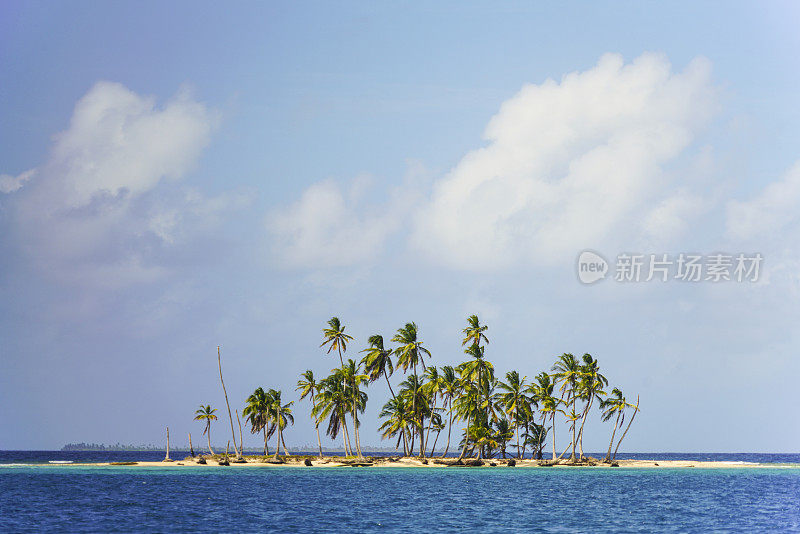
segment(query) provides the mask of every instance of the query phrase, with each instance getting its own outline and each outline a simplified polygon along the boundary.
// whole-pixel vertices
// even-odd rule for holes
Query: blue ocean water
[[[406,532],[413,529],[422,532],[482,531],[491,532],[800,532],[800,468],[777,466],[757,469],[624,469],[451,468],[433,469],[403,468],[239,468],[197,467],[180,471],[158,467],[94,467],[38,465],[0,467],[0,531],[138,532],[143,531]]]

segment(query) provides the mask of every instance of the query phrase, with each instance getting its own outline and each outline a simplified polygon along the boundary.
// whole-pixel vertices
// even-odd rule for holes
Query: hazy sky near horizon
[[[165,425],[179,444],[190,430],[199,444],[203,426],[190,420],[197,405],[211,403],[223,416],[213,429],[214,442],[225,443],[228,423],[215,365],[218,344],[233,409],[257,386],[280,388],[292,400],[299,373],[308,368],[323,377],[337,361],[319,348],[324,321],[338,315],[354,337],[347,355],[358,357],[371,333],[390,335],[407,321],[415,321],[436,366],[463,361],[460,330],[473,312],[489,325],[487,355],[501,375],[513,368],[532,378],[563,352],[594,354],[612,384],[641,399],[642,409],[622,448],[633,451],[721,451],[797,452],[800,439],[796,378],[800,373],[800,61],[799,6],[791,2],[617,3],[453,3],[241,4],[229,9],[198,2],[88,3],[2,2],[0,17],[0,449],[57,448],[68,442],[162,443]],[[758,283],[602,282],[583,286],[576,276],[576,256],[588,248],[613,261],[619,253],[666,254],[760,253],[764,258]],[[361,442],[380,445],[377,413],[389,394],[381,382],[371,385]],[[316,442],[307,403],[295,402],[296,423],[287,433],[288,444]],[[585,439],[588,451],[605,448],[612,429],[595,414]],[[245,444],[258,447],[261,438],[247,434]],[[567,444],[564,424],[557,441]]]

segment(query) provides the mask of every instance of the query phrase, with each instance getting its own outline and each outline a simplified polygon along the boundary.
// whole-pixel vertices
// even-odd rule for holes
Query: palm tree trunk
[[[417,417],[416,408],[416,398],[418,394],[418,378],[416,368],[416,361],[413,364],[413,371],[415,379],[415,384],[414,393],[412,399],[412,413],[414,417],[416,422]],[[421,422],[420,425],[419,431],[420,439],[420,453],[424,458],[423,434],[422,436],[423,430]],[[412,442],[412,455],[413,453],[413,440]]]
[[[229,415],[229,419],[235,450],[238,458],[240,456],[237,447],[232,419],[232,415],[230,409],[229,403],[226,390],[222,376],[221,365],[221,361],[220,348],[218,345],[218,359],[219,373],[222,386],[225,397],[227,408]]]
[[[607,453],[604,459],[604,462],[610,462],[611,455],[611,451],[614,441],[616,431],[620,420],[620,416],[622,415],[622,411],[618,411],[618,415],[615,421],[615,425],[613,430],[611,439]]]
[[[592,394],[589,399],[589,401],[585,407],[580,428],[578,435],[578,441],[579,445],[580,457],[582,459],[584,458],[584,454],[582,444],[583,431],[586,420],[590,409],[594,399],[594,395]]]
[[[519,418],[518,407],[515,411],[516,426],[517,446],[517,458],[521,458],[520,438],[519,431]]]
[[[209,451],[212,456],[215,454],[211,446],[210,435],[210,426],[211,428],[210,421],[209,421],[207,425],[206,434],[207,434],[208,442],[208,447]]]
[[[572,429],[572,451],[571,460],[575,460],[576,438],[576,426],[573,420]],[[573,417],[575,406],[577,395],[573,394],[572,403],[572,414],[570,414],[570,417]]]
[[[281,433],[281,442],[283,447],[284,455],[285,456],[289,455],[285,442],[283,435]]]
[[[191,437],[191,433],[187,434],[189,435],[190,453],[193,458],[195,457],[195,453],[193,449],[192,441]]]
[[[612,459],[613,461],[616,457],[616,455],[620,445],[627,433],[634,419],[636,414],[638,411],[639,398],[637,395],[637,402],[635,406],[634,412],[627,426],[615,449]]]
[[[267,433],[266,429],[267,427],[266,423],[263,427],[264,445],[264,457],[268,456],[268,446],[267,441],[268,443],[267,437]]]
[[[435,412],[436,402],[436,397],[434,392],[433,397],[432,412],[432,416]],[[426,434],[425,441],[427,444],[429,441],[430,433],[431,429],[431,425],[429,425],[428,430]],[[432,417],[431,419],[431,424],[432,422]]]
[[[430,457],[433,457],[435,449],[436,444],[438,440],[438,438],[441,432],[441,430],[438,430],[432,447],[429,454]]]
[[[457,461],[461,461],[466,453],[467,448],[469,444],[469,429],[471,416],[471,412],[468,412],[468,415],[466,427],[465,442]]]
[[[552,446],[552,459],[556,461],[556,444],[555,421],[555,417],[556,413],[554,410],[551,418]]]
[[[448,404],[449,418],[448,431],[447,442],[446,447],[441,457],[444,458],[449,450],[450,441],[451,437],[452,421],[452,398],[448,398]]]
[[[352,448],[350,444],[349,434],[348,429],[346,424],[345,413],[343,409],[341,412],[341,418],[342,426],[344,431],[345,455],[348,456],[352,455]]]
[[[384,376],[387,383],[387,385],[393,398],[396,401],[397,400],[394,392],[388,379],[388,377],[384,371]]]

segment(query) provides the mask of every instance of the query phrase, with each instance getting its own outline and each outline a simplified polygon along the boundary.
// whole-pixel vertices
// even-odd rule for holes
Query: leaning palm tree
[[[316,405],[315,397],[316,391],[321,387],[314,378],[313,371],[309,369],[302,373],[301,378],[297,383],[297,390],[301,392],[300,401],[310,396],[310,401],[312,405],[312,416],[314,417],[316,433],[317,433],[319,453],[319,458],[323,458],[323,455],[319,430],[319,419],[314,413],[313,407]]]
[[[600,401],[600,407],[602,411],[602,420],[606,422],[615,416],[615,423],[607,453],[603,461],[607,463],[611,461],[611,450],[613,446],[616,432],[621,422],[624,421],[624,412],[627,405],[625,398],[622,392],[618,387],[612,389],[611,395]]]
[[[194,420],[201,421],[205,421],[205,426],[203,434],[207,435],[209,452],[212,456],[215,454],[211,446],[210,435],[211,422],[218,419],[215,414],[216,410],[209,405],[204,406],[200,404],[200,408],[196,410]]]
[[[581,368],[576,358],[571,353],[564,353],[558,359],[551,370],[556,372],[554,376],[556,382],[561,382],[561,386],[562,400],[568,404],[572,402],[571,413],[575,413],[576,402],[578,394],[578,386],[581,375]],[[575,461],[576,453],[576,426],[574,422],[571,426],[572,432],[572,439],[571,446],[572,450],[571,459]]]
[[[630,419],[623,434],[619,440],[612,456],[613,461],[616,457],[617,452],[621,443],[624,439],[637,413],[640,411],[639,406],[639,396],[637,396],[636,404],[630,404],[626,403],[626,408],[633,408],[633,414]]]
[[[245,407],[242,413],[250,425],[253,434],[263,431],[264,443],[264,456],[269,455],[268,443],[268,439],[274,432],[275,428],[271,421],[272,416],[271,412],[273,404],[273,399],[260,386],[247,398]]]
[[[276,460],[279,456],[280,446],[283,445],[284,456],[288,455],[283,437],[283,429],[289,424],[294,424],[294,420],[291,409],[292,401],[282,405],[281,392],[280,390],[269,389],[269,395],[272,400],[272,407],[271,412],[274,419],[274,423],[277,429],[277,439],[275,456]]]
[[[370,383],[379,380],[382,375],[385,379],[392,397],[396,399],[396,396],[392,388],[389,378],[394,373],[394,366],[392,360],[392,350],[384,348],[384,341],[381,335],[375,334],[368,338],[369,347],[361,351],[366,353],[361,362],[364,367],[365,374],[369,376]]]
[[[397,366],[402,368],[405,373],[411,366],[415,380],[415,384],[418,384],[417,365],[421,364],[424,371],[425,368],[424,356],[430,357],[430,353],[428,349],[423,346],[423,342],[418,339],[418,330],[417,325],[413,322],[409,322],[404,327],[400,328],[391,340],[401,345],[394,350],[397,356]],[[423,429],[423,423],[420,419],[417,425],[419,430],[420,448],[420,456],[424,458],[425,452]],[[416,416],[417,412],[416,406],[417,392],[414,392],[412,399],[412,411]]]

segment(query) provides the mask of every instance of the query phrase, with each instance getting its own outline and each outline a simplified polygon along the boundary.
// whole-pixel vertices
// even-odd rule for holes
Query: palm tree
[[[556,382],[561,382],[562,400],[567,403],[572,403],[572,413],[574,413],[578,386],[581,374],[581,369],[579,364],[575,357],[569,353],[564,353],[559,358],[551,369],[556,372],[554,376]],[[571,427],[572,431],[572,452],[571,459],[575,461],[576,435],[576,425],[573,423]]]
[[[520,434],[519,430],[526,410],[526,404],[531,403],[524,394],[526,377],[520,378],[518,371],[510,371],[506,373],[507,383],[500,382],[499,386],[505,393],[501,394],[501,402],[507,415],[513,418],[517,441],[518,458],[522,456],[522,449],[520,445]]]
[[[394,350],[397,355],[397,366],[402,368],[405,373],[411,366],[415,379],[415,384],[418,384],[417,375],[417,365],[421,364],[424,371],[425,367],[424,356],[430,357],[430,352],[423,346],[423,342],[418,339],[418,330],[417,325],[413,322],[409,322],[404,327],[400,328],[391,340],[401,345]],[[424,458],[425,451],[423,429],[423,422],[421,419],[418,424],[420,443],[420,456]],[[415,391],[412,397],[412,413],[417,414],[416,404],[417,392]]]
[[[545,442],[548,431],[543,425],[539,425],[533,422],[531,431],[525,434],[525,443],[531,445],[532,449],[532,458],[542,459],[542,451],[545,445]]]
[[[441,456],[444,458],[449,450],[453,417],[453,401],[460,392],[461,388],[461,384],[460,379],[456,376],[455,369],[451,366],[442,366],[440,393],[444,401],[444,405],[448,412],[449,419],[448,428],[447,443],[444,451]]]
[[[469,448],[471,435],[470,428],[473,417],[480,409],[480,396],[477,388],[462,366],[459,366],[460,378],[460,388],[461,394],[455,399],[455,408],[457,417],[462,420],[466,420],[465,433],[462,449],[458,458],[459,462],[465,455]]]
[[[218,419],[215,414],[216,410],[209,405],[204,406],[200,404],[200,408],[196,410],[194,420],[201,421],[205,421],[205,426],[203,434],[207,435],[209,452],[212,456],[215,454],[211,447],[210,434],[211,422]]]
[[[555,417],[557,413],[564,413],[559,407],[562,402],[561,399],[554,396],[555,382],[551,380],[551,376],[542,371],[536,378],[536,384],[532,385],[528,388],[532,395],[533,400],[540,404],[540,411],[542,415],[542,425],[544,425],[546,417],[550,415],[552,438],[552,459],[556,460]]]
[[[275,458],[278,458],[281,444],[283,446],[284,456],[288,455],[283,437],[283,429],[289,424],[294,424],[294,420],[291,408],[293,401],[283,404],[281,398],[281,390],[270,389],[268,395],[272,398],[271,414],[274,419],[274,423],[277,429],[277,438]]]
[[[366,405],[367,397],[366,393],[359,391],[359,385],[363,382],[368,381],[368,376],[360,373],[360,364],[357,364],[353,359],[349,359],[347,364],[343,368],[344,382],[351,384],[349,394],[352,413],[352,417],[354,424],[354,437],[358,458],[362,459],[363,457],[360,446],[359,429],[359,423],[357,415],[358,411],[364,412]]]
[[[438,438],[445,425],[444,424],[441,415],[435,412],[431,416],[430,421],[430,425],[429,429],[436,431],[436,436],[433,444],[430,450],[429,456],[433,456],[437,442],[438,442]]]
[[[408,456],[408,427],[413,424],[413,416],[406,400],[402,395],[389,400],[383,407],[378,417],[386,419],[379,428],[383,433],[382,438],[384,439],[398,436],[398,440],[396,446],[397,450],[402,439],[404,456]]]
[[[327,323],[329,326],[323,329],[324,340],[320,347],[328,346],[327,352],[329,355],[331,351],[337,351],[340,358],[340,363],[343,368],[344,364],[342,353],[346,351],[346,346],[347,342],[353,339],[351,335],[345,334],[345,328],[338,317],[332,317]]]
[[[640,411],[639,406],[639,397],[637,396],[636,404],[630,404],[626,403],[626,408],[633,408],[633,414],[630,419],[622,436],[618,442],[613,455],[612,460],[615,460],[617,452],[621,443],[624,439],[634,419],[636,414]]]
[[[344,386],[343,369],[333,369],[331,375],[321,381],[316,400],[317,401],[311,413],[321,421],[328,418],[328,423],[326,434],[335,440],[340,430],[344,430],[343,436],[345,455],[351,455],[351,452],[345,417],[348,410],[350,397]]]
[[[598,361],[587,353],[583,355],[583,364],[581,367],[581,380],[580,387],[581,397],[586,403],[583,413],[581,425],[578,434],[578,438],[580,458],[584,458],[582,443],[583,431],[587,417],[595,398],[601,397],[606,394],[602,388],[608,385],[608,380],[599,371]]]
[[[611,451],[615,438],[615,434],[624,415],[624,411],[627,405],[625,398],[622,391],[616,387],[612,389],[611,395],[600,401],[600,407],[602,411],[602,419],[605,423],[612,418],[616,413],[615,424],[607,453],[603,462],[610,462],[611,458]]]
[[[497,421],[496,424],[495,440],[499,443],[503,459],[506,458],[506,445],[514,436],[514,431],[510,423],[507,419],[503,418]]]
[[[488,338],[484,333],[489,327],[481,324],[477,315],[472,315],[467,319],[468,325],[462,331],[465,336],[462,342],[462,346],[469,344],[473,344],[480,345],[482,340],[483,341],[488,344],[489,342]]]
[[[389,377],[393,374],[394,368],[391,356],[393,351],[389,349],[385,349],[382,335],[375,334],[368,338],[369,347],[361,351],[366,353],[361,362],[364,366],[364,371],[369,377],[370,382],[378,381],[382,375],[385,379],[388,387],[393,398],[396,398],[395,394],[389,381]]]
[[[411,430],[409,452],[413,454],[416,436],[419,436],[420,456],[424,455],[425,444],[424,439],[424,420],[431,412],[430,398],[428,394],[426,385],[423,379],[414,375],[409,375],[407,379],[400,383],[400,391],[398,396],[404,398],[406,402],[411,408],[412,424],[413,432]]]
[[[323,458],[323,455],[319,430],[319,420],[314,413],[313,407],[316,405],[315,396],[316,392],[320,386],[315,380],[312,370],[309,369],[301,374],[301,379],[297,382],[297,386],[296,390],[301,392],[300,401],[310,396],[310,401],[312,405],[312,415],[315,421],[315,427],[318,440],[319,454],[319,458]],[[265,447],[266,445],[266,437],[265,439]]]
[[[423,385],[425,398],[428,400],[430,407],[429,411],[432,418],[436,413],[436,398],[440,395],[442,384],[440,375],[436,366],[430,366],[425,373],[425,379],[427,382]],[[426,445],[429,441],[430,433],[434,426],[432,420],[431,423],[428,427],[425,439]]]
[[[327,327],[323,329],[324,340],[320,347],[328,346],[327,353],[329,354],[335,350],[339,354],[341,368],[344,368],[343,353],[346,352],[347,342],[353,339],[350,335],[345,333],[345,327],[341,322],[339,318],[334,316],[327,323]],[[349,434],[343,414],[342,422],[345,434],[346,448],[349,441]],[[344,373],[340,377],[345,378]]]
[[[253,434],[263,431],[264,439],[264,456],[269,455],[268,443],[268,439],[274,432],[275,428],[272,424],[271,420],[272,416],[271,412],[273,403],[273,399],[260,386],[246,400],[247,404],[242,413],[246,416],[246,420],[250,425]]]
[[[475,359],[459,364],[457,370],[463,375],[461,377],[475,383],[477,398],[477,408],[480,419],[473,419],[473,425],[482,425],[487,426],[489,423],[489,417],[490,401],[488,392],[489,386],[494,374],[494,366],[484,358],[485,347],[481,347],[476,343],[474,343],[466,349],[465,353]]]

